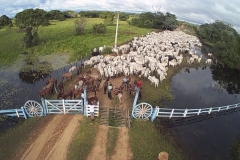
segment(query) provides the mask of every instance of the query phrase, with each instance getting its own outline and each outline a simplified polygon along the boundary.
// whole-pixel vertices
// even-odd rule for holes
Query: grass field
[[[16,27],[1,29],[0,32],[0,65],[8,65],[13,63],[17,59],[18,55],[24,52],[32,52],[38,55],[57,54],[70,54],[70,61],[74,61],[91,53],[93,48],[98,47],[105,45],[110,46],[114,46],[116,26],[107,26],[107,30],[106,34],[96,35],[92,34],[92,25],[95,24],[103,23],[103,19],[97,18],[87,18],[87,24],[84,35],[76,36],[74,29],[74,22],[77,18],[71,18],[64,21],[50,21],[51,25],[43,27],[39,27],[38,32],[41,41],[39,45],[31,48],[25,49],[22,48],[22,41],[24,36],[24,32],[20,31],[20,29]],[[130,40],[135,36],[141,36],[152,30],[141,28],[135,27],[128,24],[124,21],[120,21],[119,24],[118,41],[118,45]]]

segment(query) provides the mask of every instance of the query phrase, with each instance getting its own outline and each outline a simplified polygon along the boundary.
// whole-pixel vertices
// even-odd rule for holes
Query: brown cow
[[[74,99],[78,97],[76,96],[81,96],[81,93],[84,91],[81,89],[75,89],[77,90],[73,90],[73,97]]]
[[[61,93],[58,94],[57,98],[58,100],[61,96],[63,98],[61,99],[66,99],[68,96],[71,100],[72,99],[73,93],[73,92],[70,88],[67,92]]]
[[[44,87],[43,88],[39,93],[39,97],[41,97],[45,98],[50,94],[52,93],[52,88],[48,88]]]
[[[60,82],[57,87],[57,88],[59,92],[59,93],[63,93],[64,91],[64,87],[63,82]]]
[[[62,82],[64,79],[65,78],[69,78],[70,77],[72,81],[72,73],[70,72],[71,73],[68,72],[66,73],[64,73],[62,77]]]
[[[50,78],[50,79],[46,81],[46,85],[48,85],[50,83],[55,83],[53,84],[57,85],[57,79],[55,78]]]
[[[93,97],[87,98],[88,104],[94,104],[94,100],[96,102],[98,102],[98,99],[96,95]]]

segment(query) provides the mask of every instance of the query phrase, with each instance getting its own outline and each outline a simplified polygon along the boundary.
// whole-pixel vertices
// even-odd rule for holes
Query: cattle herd
[[[94,66],[99,72],[101,77],[113,77],[121,75],[129,76],[136,75],[149,79],[154,86],[158,87],[159,83],[165,79],[167,75],[167,71],[169,67],[174,67],[182,63],[183,58],[183,54],[187,54],[187,63],[191,64],[195,62],[202,62],[202,55],[197,54],[194,48],[197,47],[201,47],[202,45],[198,38],[194,36],[188,35],[181,31],[166,31],[158,33],[152,32],[144,36],[138,37],[134,37],[132,41],[128,43],[113,49],[112,51],[116,55],[106,55],[108,56],[99,55],[92,57],[84,62],[84,66]],[[212,59],[207,59],[204,63],[212,63]],[[211,52],[207,55],[211,58]]]
[[[45,98],[48,94],[53,93],[54,89],[53,88],[55,84],[59,93],[57,98],[81,98],[81,94],[83,90],[83,86],[87,86],[87,91],[91,91],[95,92],[95,96],[89,98],[89,101],[97,100],[96,93],[98,90],[103,77],[107,79],[111,77],[122,76],[130,76],[137,75],[140,77],[148,79],[157,88],[159,84],[167,77],[167,71],[169,67],[174,67],[182,63],[183,58],[183,54],[187,54],[187,64],[198,63],[202,62],[202,55],[197,54],[194,48],[197,47],[201,47],[202,45],[198,38],[194,36],[186,34],[181,31],[164,31],[158,33],[152,32],[144,36],[138,37],[134,37],[132,41],[112,49],[113,54],[104,56],[101,54],[106,47],[100,47],[98,51],[94,48],[94,52],[100,52],[96,56],[92,56],[89,60],[84,61],[83,65],[77,67],[75,66],[69,69],[68,73],[63,74],[61,82],[57,85],[57,80],[54,78],[48,80],[45,87],[40,91],[39,95]],[[63,83],[64,79],[72,78],[72,72],[76,70],[78,74],[78,83],[71,89],[64,91]],[[99,73],[99,77],[91,77],[91,69],[85,73],[81,73],[83,67],[85,67],[88,66],[96,68]],[[211,57],[213,53],[208,53],[208,58],[203,62],[208,64],[212,63]]]

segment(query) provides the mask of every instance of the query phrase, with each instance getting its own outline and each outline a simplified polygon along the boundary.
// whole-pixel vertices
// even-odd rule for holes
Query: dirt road
[[[21,156],[21,160],[48,160],[46,159],[53,160],[62,160],[66,159],[67,151],[68,146],[76,130],[79,126],[79,122],[83,117],[83,115],[56,115],[49,123],[38,137],[30,146],[24,153],[22,157]]]

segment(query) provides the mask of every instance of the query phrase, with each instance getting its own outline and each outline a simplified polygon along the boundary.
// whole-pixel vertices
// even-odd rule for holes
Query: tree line
[[[221,60],[221,62],[231,68],[239,68],[240,66],[240,37],[239,35],[233,27],[229,24],[225,22],[217,20],[213,23],[200,25],[197,30],[197,35],[205,45],[208,45],[212,50],[214,54],[217,58]]]

